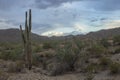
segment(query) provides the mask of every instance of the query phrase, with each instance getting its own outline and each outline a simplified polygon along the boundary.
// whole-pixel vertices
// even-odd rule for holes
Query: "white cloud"
[[[41,34],[43,36],[50,36],[48,37],[55,36],[63,36],[65,34],[62,32],[53,31],[49,31]]]
[[[0,29],[4,29],[11,28],[17,28],[17,26],[15,26],[15,25],[11,23],[6,23],[5,21],[1,21],[3,22],[0,22]]]
[[[77,31],[84,33],[88,31],[89,26],[88,25],[77,22],[73,24],[73,26],[76,32]]]
[[[84,25],[79,23],[75,23],[74,26],[74,28],[78,31],[85,31],[85,27],[87,26]]]
[[[64,3],[64,5],[63,3],[61,7],[68,9],[72,8],[74,6],[70,3]]]
[[[115,28],[120,27],[120,20],[112,20],[110,21],[109,21],[104,24],[103,25],[104,28],[107,29]]]

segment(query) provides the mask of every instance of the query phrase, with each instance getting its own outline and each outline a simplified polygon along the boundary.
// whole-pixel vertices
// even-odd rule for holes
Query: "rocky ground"
[[[54,63],[55,64],[58,65],[57,67],[59,67],[59,68],[57,68],[53,66],[51,67],[50,65],[50,68],[49,69],[50,69],[50,71],[48,70],[48,71],[45,71],[45,70],[44,71],[42,67],[38,66],[35,67],[35,66],[33,66],[32,70],[29,71],[28,69],[25,68],[25,67],[24,68],[21,62],[18,61],[10,61],[10,60],[0,60],[0,80],[120,80],[120,73],[117,73],[117,74],[111,74],[109,67],[107,66],[101,70],[101,69],[99,70],[99,68],[98,67],[101,66],[102,64],[100,64],[100,61],[101,59],[95,57],[91,57],[88,59],[88,62],[85,64],[83,62],[82,67],[81,66],[78,68],[76,70],[72,72],[72,71],[70,72],[69,70],[68,72],[64,71],[64,73],[61,75],[60,74],[56,76],[50,76],[50,71],[52,71],[52,68],[53,70],[55,69],[56,70],[58,71],[58,70],[61,71],[61,68],[66,65],[65,64],[62,67],[59,67],[59,65],[57,63]],[[109,63],[110,64],[109,62],[113,63],[114,62],[120,63],[120,53],[112,53],[112,54],[106,55],[105,59],[103,59],[104,60],[103,65],[104,63]],[[92,68],[95,68],[95,69],[91,69],[91,67],[89,67],[90,68],[90,70],[92,70],[92,74],[91,73],[88,73],[89,71],[88,72],[84,72],[83,68],[82,67],[85,67],[87,63],[88,64],[88,63],[91,63],[92,64],[92,63],[95,63],[95,66],[96,66],[96,64],[98,64],[98,66],[97,66],[97,71],[95,71],[96,70],[96,67],[94,67],[94,65],[92,66]],[[108,50],[111,50],[111,53],[113,51],[112,49],[114,48],[112,47],[111,49]],[[54,53],[51,49],[49,52],[53,52]],[[117,69],[120,65],[117,65]],[[42,55],[42,54],[45,55],[44,53],[40,53]],[[54,60],[53,63],[55,60],[53,59],[52,60]],[[106,62],[106,59],[107,59],[107,62]],[[19,68],[22,70],[19,70]],[[116,68],[113,68],[113,69],[116,69]],[[78,61],[79,63],[81,63]],[[50,63],[51,65],[52,63]],[[120,70],[120,68],[118,70]],[[120,71],[118,71],[118,72],[120,72]],[[109,60],[109,62],[108,61]],[[113,65],[114,66],[114,64]],[[79,69],[79,68],[81,68]],[[105,69],[103,70],[103,69]],[[16,70],[14,71],[14,70]],[[93,70],[95,70],[93,71]],[[117,71],[115,70],[117,72]],[[47,53],[47,52],[46,53]],[[82,59],[83,60],[83,59]],[[66,68],[65,69],[66,69]],[[63,69],[64,70],[64,69]],[[83,72],[82,71],[83,71]],[[91,71],[90,72],[91,72]]]
[[[42,71],[43,72],[42,74],[40,69],[33,69],[35,70],[28,71],[28,70],[22,73],[12,73],[8,79],[9,80],[88,80],[90,79],[85,79],[91,74],[88,75],[83,74],[85,73],[69,73],[71,72],[67,73],[63,74],[64,75],[54,76],[50,76],[46,75],[46,72]],[[120,80],[120,74],[111,75],[109,70],[104,70],[106,71],[102,71],[98,73],[93,74],[93,78],[94,76],[93,80]],[[119,62],[120,54],[115,54],[117,55],[112,56],[111,60],[112,58],[112,60],[117,61]]]
[[[74,73],[68,74],[66,74],[58,76],[53,76],[55,77],[51,76],[47,76],[39,73],[34,73],[30,71],[30,72],[24,74],[22,73],[16,74],[12,74],[12,76],[10,76],[8,80],[87,80],[85,75],[78,73],[72,74]],[[102,72],[98,74],[95,74],[94,78],[92,79],[95,80],[120,80],[120,75],[108,75],[108,72],[106,71],[104,72]]]
[[[69,72],[61,75],[55,76],[50,76],[47,74],[48,73],[39,68],[38,69],[36,68],[32,69],[31,71],[27,70],[23,70],[25,71],[18,73],[20,72],[16,73],[7,73],[9,74],[9,78],[6,80],[89,80],[91,79],[86,79],[90,74],[87,75],[87,74],[82,73],[78,72],[80,73],[72,72],[71,73]],[[120,80],[120,74],[111,75],[109,70],[104,70],[106,71],[102,71],[98,73],[96,73],[91,76],[95,77],[91,80]],[[1,65],[0,66],[1,69],[6,69],[6,67],[10,64],[8,63],[12,63],[10,61],[6,61],[0,60]],[[120,59],[120,54],[116,54],[110,58],[113,59],[111,60],[118,61],[119,63]],[[1,78],[0,80],[2,80]]]
[[[84,80],[84,77],[80,74],[67,74],[59,76],[54,76],[54,77],[43,75],[38,73],[34,73],[30,72],[31,73],[21,74],[15,74],[12,76],[10,76],[8,80]]]

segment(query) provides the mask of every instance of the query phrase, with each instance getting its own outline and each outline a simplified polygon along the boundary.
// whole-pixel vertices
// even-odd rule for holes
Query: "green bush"
[[[37,45],[33,47],[33,51],[34,53],[41,52],[43,51],[41,50],[43,50],[41,46],[37,46]]]
[[[99,44],[94,44],[96,45],[92,45],[91,48],[88,49],[88,50],[91,55],[91,56],[98,57],[103,57],[101,56],[106,55],[106,48],[103,46]]]
[[[120,53],[120,48],[119,48],[115,50],[115,54]]]
[[[71,71],[75,70],[75,64],[77,61],[80,55],[80,52],[82,48],[81,47],[80,42],[79,45],[77,43],[79,42],[76,43],[73,41],[68,42],[70,41],[66,42],[66,43],[63,48],[57,49],[57,53],[58,51],[57,55],[56,55],[59,62],[67,64],[69,66],[69,70],[73,70]]]
[[[0,80],[8,80],[9,76],[9,75],[1,70],[0,71]]]
[[[43,49],[48,49],[53,48],[52,44],[47,42],[45,43],[43,43]]]
[[[104,69],[110,66],[112,62],[112,60],[106,57],[103,57],[99,59],[100,63],[100,67],[101,65],[103,69],[104,67]]]
[[[0,59],[7,60],[13,60],[13,61],[21,59],[23,56],[22,52],[23,54],[22,50],[18,50],[17,49],[13,50],[7,50],[9,51],[5,50],[7,51],[2,51],[0,54]]]
[[[52,76],[60,75],[67,71],[69,67],[68,66],[67,64],[63,63],[50,63],[49,65],[48,63],[47,69],[50,73],[51,77]]]
[[[116,62],[115,62],[111,64],[110,68],[110,72],[113,74],[120,73],[120,64]]]
[[[0,59],[7,60],[15,60],[13,61],[17,60],[22,59],[23,55],[23,53],[22,50],[23,52],[21,45],[18,44],[14,45],[16,44],[11,45],[13,44],[9,45],[11,44],[8,45],[8,43],[6,47],[5,45],[7,44],[3,43],[5,44],[1,44],[1,48],[2,46],[0,54]]]
[[[64,61],[65,65],[67,63],[70,67],[74,66],[74,64],[75,54],[70,51],[72,50],[66,50],[64,49],[60,51],[59,52],[57,55],[57,60],[58,58],[59,62],[63,63]]]
[[[24,62],[20,61],[16,61],[15,63],[10,63],[8,68],[8,72],[12,73],[21,72],[23,69],[25,65],[24,66]]]
[[[94,76],[93,74],[90,73],[86,75],[88,76],[84,79],[87,80],[93,80]]]
[[[39,65],[42,61],[42,59],[40,55],[35,53],[33,54],[33,58],[32,62],[34,66],[39,66]]]
[[[85,69],[85,72],[92,73],[97,73],[99,71],[100,67],[98,64],[94,64],[93,63],[89,64]]]
[[[110,44],[107,39],[103,39],[99,42],[105,47],[107,48],[111,45]]]
[[[120,34],[119,36],[115,36],[113,39],[113,40],[115,44],[120,44]]]

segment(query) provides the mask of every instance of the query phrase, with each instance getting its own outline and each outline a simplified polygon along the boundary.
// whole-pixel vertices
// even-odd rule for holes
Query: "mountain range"
[[[110,37],[118,35],[120,35],[120,27],[118,28],[110,29],[102,30],[94,32],[87,33],[87,34],[73,35],[61,36],[57,37],[55,36],[51,37],[43,36],[37,35],[39,34],[32,33],[32,40],[35,41],[41,42],[42,41],[57,40],[63,40],[67,38],[78,37],[81,39],[87,38],[94,39],[98,39]],[[12,28],[10,29],[1,29],[0,32],[0,42],[21,42],[22,41],[21,36],[20,30],[18,29]]]

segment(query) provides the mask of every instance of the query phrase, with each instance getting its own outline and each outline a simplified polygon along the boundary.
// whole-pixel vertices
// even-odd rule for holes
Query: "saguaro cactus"
[[[21,25],[20,24],[20,29],[23,42],[24,46],[24,53],[25,57],[26,67],[30,70],[32,67],[32,55],[31,42],[31,34],[32,22],[32,18],[31,14],[32,16],[31,12],[31,8],[29,11],[29,18],[26,16],[28,15],[26,11],[25,16],[25,30],[23,30]]]

